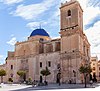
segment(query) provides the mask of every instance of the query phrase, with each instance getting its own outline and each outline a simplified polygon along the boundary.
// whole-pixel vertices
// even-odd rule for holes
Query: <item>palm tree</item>
[[[1,79],[1,83],[3,83],[3,76],[7,75],[6,74],[6,71],[4,69],[0,69],[0,73]]]
[[[17,73],[20,77],[21,80],[23,80],[26,73],[27,72],[23,70],[19,70]]]
[[[45,75],[45,83],[46,81],[46,76],[50,75],[51,73],[47,67],[46,68],[46,69],[41,70],[40,74],[41,73],[44,77]]]
[[[79,69],[79,71],[82,75],[83,73],[85,84],[85,89],[86,87],[86,83],[87,77],[92,71],[91,67],[89,66],[91,65],[83,65],[85,66],[82,65]]]

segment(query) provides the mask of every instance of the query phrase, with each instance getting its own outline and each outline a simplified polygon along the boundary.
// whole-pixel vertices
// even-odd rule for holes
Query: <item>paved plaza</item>
[[[33,87],[32,85],[28,85],[20,84],[22,85],[18,84],[5,84],[1,85],[0,91],[38,91],[43,90],[41,91],[46,90],[44,91],[49,90],[49,91],[52,90],[56,90],[54,91],[58,90],[56,91],[61,90],[61,91],[68,90],[89,90],[100,89],[100,83],[96,84],[92,85],[94,86],[90,86],[90,84],[87,85],[87,88],[84,88],[84,84],[61,84],[60,86],[57,84],[50,84],[47,86],[39,86]]]
[[[24,89],[32,86],[21,84],[22,85],[18,84],[1,84],[0,87],[0,91],[13,91],[14,90],[19,91],[19,89]]]

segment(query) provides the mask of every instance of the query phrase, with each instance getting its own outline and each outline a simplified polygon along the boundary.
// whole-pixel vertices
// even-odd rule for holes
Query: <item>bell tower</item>
[[[60,23],[61,27],[60,25],[61,30],[60,28],[61,41],[62,43],[61,42],[62,46],[61,49],[62,53],[64,51],[71,51],[71,49],[74,49],[79,46],[77,44],[78,40],[78,36],[74,34],[76,34],[76,32],[78,32],[82,33],[83,31],[83,11],[78,1],[74,0],[72,0],[68,2],[67,1],[63,4],[61,4],[60,11],[60,21],[61,21]],[[72,45],[76,45],[73,47],[71,47],[71,40],[73,41]]]
[[[67,30],[71,29],[69,30],[76,28],[74,27],[78,27],[82,32],[83,30],[83,11],[78,1],[74,0],[72,0],[69,2],[65,1],[67,2],[63,4],[61,4],[60,10],[61,18],[60,16],[61,24],[61,31],[68,29]]]

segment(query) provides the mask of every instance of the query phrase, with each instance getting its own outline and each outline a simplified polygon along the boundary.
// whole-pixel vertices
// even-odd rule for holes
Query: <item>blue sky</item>
[[[60,27],[59,10],[60,4],[61,2],[70,1],[68,0],[31,0],[0,0],[0,62],[1,64],[4,63],[5,60],[4,60],[7,56],[7,51],[13,51],[14,49],[14,45],[16,42],[17,41],[25,41],[27,38],[35,28],[39,28],[40,24],[42,25],[42,29],[43,28],[49,33],[52,38],[55,38],[59,36]],[[91,45],[91,53],[97,55],[95,54],[96,52],[99,58],[100,53],[99,49],[100,49],[100,12],[100,1],[98,0],[78,0],[80,3],[84,11],[84,31],[86,34],[88,38]]]

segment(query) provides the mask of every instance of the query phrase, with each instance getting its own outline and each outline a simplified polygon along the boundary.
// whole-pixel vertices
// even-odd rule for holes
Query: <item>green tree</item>
[[[28,78],[28,81],[31,82],[33,80],[30,78]]]
[[[26,73],[27,72],[23,70],[19,70],[17,73],[20,77],[21,80],[24,80],[24,77]]]
[[[26,84],[31,85],[32,83],[32,79],[30,78],[28,78],[28,83]]]
[[[87,84],[86,79],[87,81],[87,77],[92,71],[92,70],[90,66],[91,65],[83,65],[85,66],[82,65],[79,69],[79,71],[82,75],[83,73],[85,84],[85,89],[87,86],[86,87]]]
[[[3,76],[7,75],[6,74],[6,71],[4,69],[0,69],[0,73],[1,79],[1,83],[3,83]]]
[[[40,74],[41,73],[44,77],[45,75],[45,82],[46,80],[46,76],[50,75],[51,73],[48,68],[47,66],[46,69],[41,70]]]

